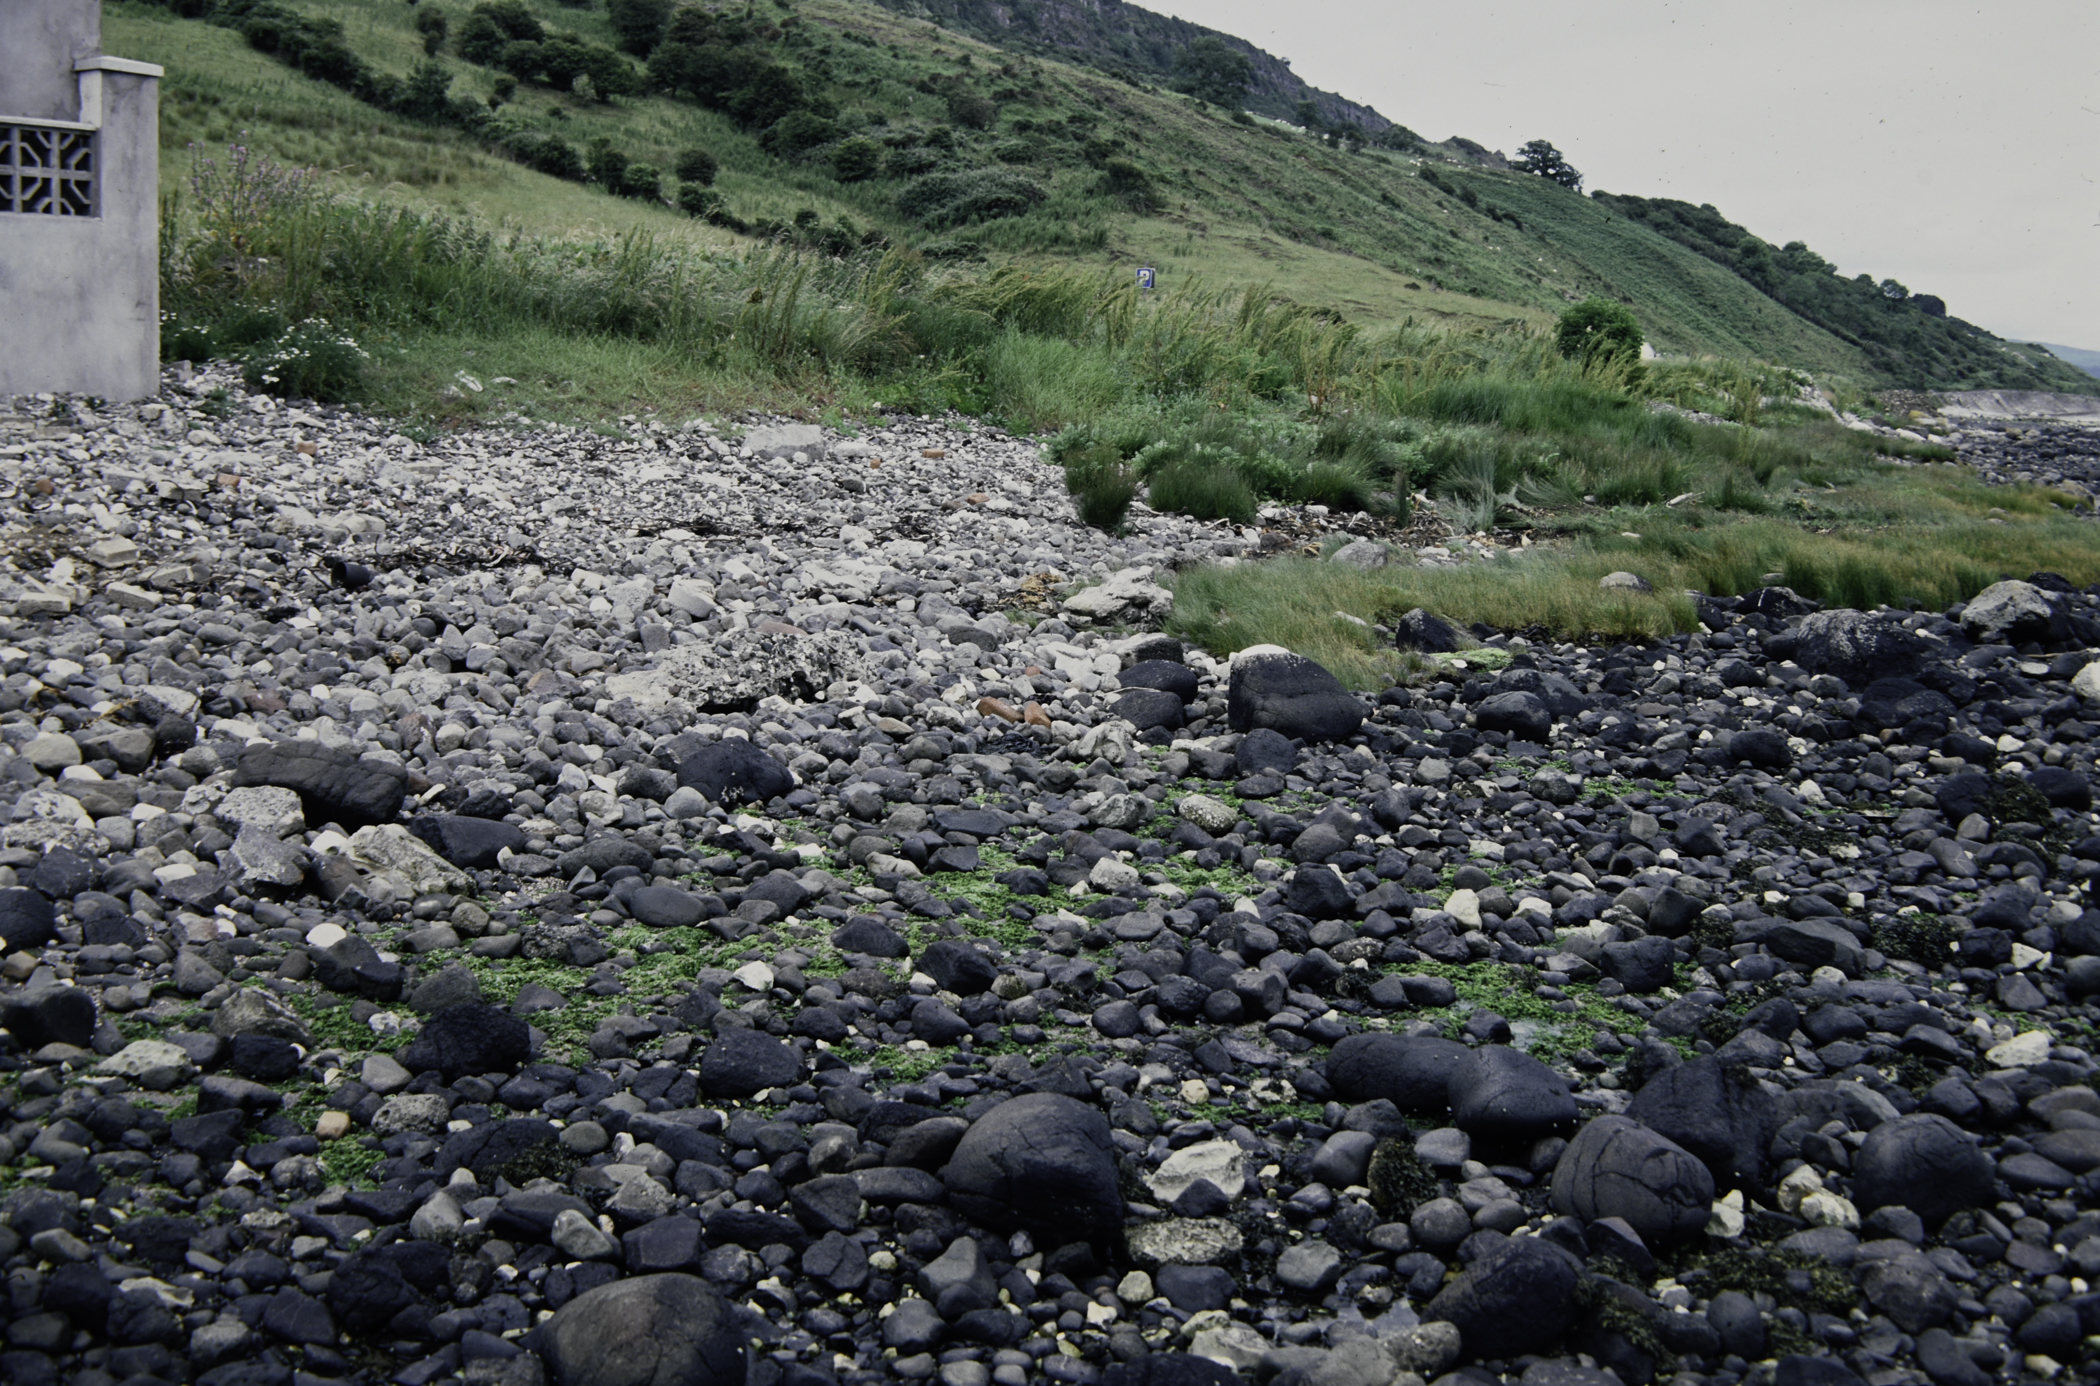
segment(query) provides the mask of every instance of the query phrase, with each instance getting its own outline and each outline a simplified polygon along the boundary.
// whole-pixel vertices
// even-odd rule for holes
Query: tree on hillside
[[[1229,108],[1238,108],[1253,80],[1253,64],[1245,54],[1229,46],[1216,36],[1206,35],[1191,42],[1175,56],[1173,88],[1200,99]]]
[[[1361,126],[1353,120],[1344,120],[1328,128],[1325,134],[1326,141],[1332,146],[1352,152],[1359,150],[1367,143],[1367,138]]]
[[[639,57],[646,57],[661,39],[673,9],[672,0],[607,0],[608,19],[622,49]]]
[[[449,22],[444,12],[434,7],[419,9],[415,17],[414,25],[421,38],[426,55],[434,56],[438,53],[448,34]]]
[[[1584,177],[1572,165],[1568,164],[1560,151],[1547,140],[1536,139],[1526,143],[1519,151],[1518,166],[1522,171],[1547,178],[1572,191],[1580,192]]]
[[[468,61],[486,65],[494,63],[506,45],[512,42],[538,42],[545,38],[545,30],[521,0],[486,0],[475,6],[460,29],[456,46],[457,52]]]

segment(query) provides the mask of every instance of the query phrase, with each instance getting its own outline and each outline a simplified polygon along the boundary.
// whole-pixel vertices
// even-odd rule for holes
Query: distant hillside
[[[2060,359],[2100,379],[2100,351],[2090,350],[2046,343],[2036,343],[2045,347]]]
[[[1355,124],[1374,135],[1393,123],[1372,108],[1305,84],[1284,61],[1241,38],[1115,0],[874,0],[895,13],[932,20],[944,27],[1014,51],[1047,56],[1162,83],[1172,79],[1176,54],[1198,38],[1213,37],[1247,56],[1254,66],[1253,81],[1243,105],[1247,110],[1281,119],[1294,119],[1300,100],[1312,100],[1326,125]]]
[[[1859,349],[1882,376],[1895,385],[1919,388],[2100,392],[2094,380],[2038,347],[2007,342],[1979,327],[1949,315],[1943,300],[1864,273],[1848,279],[1801,241],[1776,247],[1727,219],[1711,205],[1597,192],[1593,198],[1737,273],[1764,294]]]

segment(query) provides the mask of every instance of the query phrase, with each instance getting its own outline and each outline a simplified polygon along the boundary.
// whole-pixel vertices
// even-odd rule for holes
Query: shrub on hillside
[[[1038,181],[1011,170],[981,167],[926,174],[909,182],[898,198],[897,205],[902,214],[935,228],[1021,215],[1045,201],[1048,193]]]
[[[966,92],[956,92],[946,97],[946,109],[951,121],[966,128],[980,130],[988,129],[996,123],[999,111],[997,104],[985,96]]]
[[[504,140],[503,146],[512,157],[525,166],[556,177],[574,180],[584,178],[586,171],[585,161],[575,148],[566,141],[557,136],[522,130]]]
[[[1108,158],[1103,166],[1102,188],[1105,192],[1122,200],[1135,211],[1145,212],[1156,211],[1162,204],[1162,199],[1154,187],[1149,173],[1136,163],[1120,157]]]
[[[719,161],[710,151],[700,148],[689,148],[679,153],[672,170],[682,184],[697,185],[702,188],[710,187],[715,181],[719,168]]]
[[[875,176],[881,171],[883,154],[881,145],[874,140],[861,135],[841,142],[833,152],[832,163],[834,176],[846,183],[864,181]]]
[[[935,150],[924,147],[908,147],[891,150],[885,160],[885,174],[894,179],[912,178],[932,171],[940,165],[941,157]]]
[[[1542,139],[1534,139],[1521,147],[1516,165],[1524,171],[1546,178],[1571,191],[1581,192],[1583,177],[1550,142]]]
[[[723,204],[721,194],[710,188],[692,182],[683,182],[678,188],[675,199],[677,206],[691,216],[702,219],[708,219],[720,210]]]
[[[1640,324],[1628,307],[1611,300],[1593,297],[1572,306],[1561,315],[1556,332],[1556,343],[1563,357],[1576,360],[1638,360],[1644,337]]]
[[[1200,100],[1235,109],[1245,97],[1254,75],[1253,63],[1246,53],[1231,46],[1223,37],[1207,34],[1194,40],[1175,54],[1173,87]]]
[[[624,172],[617,190],[620,195],[655,202],[662,201],[662,175],[658,169],[646,163],[635,163],[629,165]]]
[[[366,88],[374,77],[346,42],[340,20],[307,18],[273,3],[254,5],[239,30],[253,49],[273,55],[308,76],[348,90]]]
[[[435,60],[425,59],[413,69],[396,102],[395,109],[409,118],[433,123],[445,120],[450,111],[449,89],[453,78],[443,65]]]
[[[587,164],[589,177],[610,192],[618,193],[623,186],[630,160],[628,154],[612,145],[610,139],[602,136],[592,142]]]
[[[760,135],[760,146],[776,157],[792,157],[815,147],[829,143],[838,136],[835,123],[806,108],[788,111]]]

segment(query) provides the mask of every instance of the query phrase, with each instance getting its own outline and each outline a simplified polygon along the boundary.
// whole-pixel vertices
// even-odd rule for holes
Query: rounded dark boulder
[[[1240,652],[1233,660],[1229,684],[1228,718],[1232,729],[1243,733],[1264,727],[1304,741],[1332,741],[1356,735],[1364,720],[1366,708],[1329,670],[1309,659],[1275,646],[1258,646]]]
[[[2048,801],[2051,807],[2083,812],[2091,809],[2093,801],[2090,781],[2083,773],[2065,766],[2043,766],[2031,771],[2027,777],[2028,783]]]
[[[1605,944],[1600,962],[1603,972],[1621,983],[1628,991],[1637,995],[1653,994],[1674,981],[1675,948],[1667,938],[1650,934],[1639,939]]]
[[[963,940],[942,939],[926,947],[917,960],[917,968],[935,981],[942,989],[965,997],[980,994],[990,989],[998,977],[997,966],[976,946]]]
[[[417,816],[409,821],[408,830],[450,864],[469,869],[492,869],[498,865],[499,854],[507,848],[514,853],[523,853],[527,840],[522,830],[515,825],[497,819],[441,814]]]
[[[1931,653],[1927,640],[1894,619],[1850,609],[1840,609],[1809,614],[1797,629],[1785,634],[1791,649],[1774,649],[1774,640],[1766,640],[1767,654],[1789,656],[1809,672],[1830,674],[1861,688],[1880,678],[1914,675]]]
[[[1113,1238],[1121,1232],[1125,1210],[1119,1190],[1115,1151],[1109,1124],[1102,1111],[1059,1093],[1036,1093],[1010,1099],[976,1121],[962,1137],[940,1177],[955,1207],[969,1220],[1000,1229],[1021,1228],[1053,1234],[1064,1240]]]
[[[9,951],[38,948],[56,939],[54,910],[50,900],[35,889],[21,886],[0,888],[0,939]]]
[[[1989,1203],[1995,1195],[1995,1174],[1991,1162],[1971,1137],[1942,1115],[1916,1114],[1881,1123],[1868,1133],[1853,1160],[1852,1199],[1863,1215],[1892,1204],[1908,1208],[1930,1225],[1937,1225],[1957,1211]]]
[[[1113,706],[1113,715],[1130,723],[1139,731],[1158,729],[1177,730],[1185,724],[1185,703],[1171,691],[1132,687],[1120,694]]]
[[[1578,1109],[1565,1080],[1549,1066],[1526,1053],[1501,1045],[1489,1045],[1467,1053],[1450,1071],[1449,1098],[1454,1124],[1479,1140],[1532,1141],[1574,1125]]]
[[[1460,650],[1460,636],[1452,625],[1423,608],[1418,607],[1409,610],[1394,622],[1394,641],[1397,648],[1414,650],[1423,653],[1452,653]]]
[[[1467,1359],[1505,1359],[1547,1351],[1575,1320],[1578,1268],[1569,1255],[1537,1237],[1513,1238],[1475,1261],[1445,1286],[1421,1311],[1424,1320],[1449,1322],[1460,1331],[1462,1355]]]
[[[727,738],[701,746],[679,762],[676,772],[680,786],[696,788],[711,801],[724,805],[748,801],[762,804],[794,790],[793,773],[758,746],[743,738]]]
[[[491,1179],[507,1169],[516,1172],[522,1164],[544,1163],[553,1154],[558,1131],[549,1121],[538,1117],[513,1117],[498,1121],[485,1121],[448,1136],[435,1159],[440,1178],[447,1178],[463,1167],[482,1179]]]
[[[1443,1112],[1449,1105],[1452,1072],[1471,1052],[1461,1043],[1433,1036],[1405,1036],[1375,1031],[1346,1037],[1332,1048],[1324,1073],[1337,1096],[1352,1103],[1386,1099],[1404,1111],[1423,1113]]]
[[[1352,915],[1356,906],[1348,885],[1337,872],[1325,866],[1308,864],[1296,870],[1286,893],[1285,902],[1287,910],[1315,920],[1334,919]]]
[[[400,962],[384,960],[370,941],[352,933],[324,950],[310,950],[314,978],[330,991],[356,994],[375,1001],[392,1001],[399,998],[404,989],[406,970]]]
[[[511,1070],[531,1060],[530,1027],[496,1005],[455,1005],[439,1012],[426,1021],[416,1039],[399,1053],[400,1062],[412,1072],[438,1071],[449,1081],[465,1075]]]
[[[1243,1379],[1238,1373],[1219,1362],[1181,1352],[1161,1352],[1110,1365],[1101,1378],[1102,1386],[1241,1386]]]
[[[1474,709],[1476,723],[1482,731],[1499,732],[1542,743],[1550,736],[1553,719],[1552,712],[1538,694],[1522,691],[1496,693],[1482,700]]]
[[[1956,710],[1954,702],[1943,694],[1909,677],[1877,679],[1862,692],[1855,721],[1869,730],[1879,731],[1921,724],[1943,727]]]
[[[699,1085],[706,1096],[720,1098],[749,1098],[766,1089],[792,1086],[802,1079],[804,1067],[800,1053],[791,1046],[759,1030],[739,1027],[723,1029],[703,1054],[698,1071]]]
[[[1758,769],[1782,770],[1792,765],[1793,753],[1785,735],[1763,727],[1735,733],[1730,740],[1728,754],[1732,760]]]
[[[706,909],[698,896],[674,886],[647,885],[637,888],[625,898],[628,912],[638,921],[656,928],[689,927],[699,923],[706,916]]]
[[[746,1378],[745,1350],[734,1311],[705,1280],[690,1274],[671,1272],[627,1278],[597,1287],[567,1302],[528,1339],[542,1357],[551,1386],[742,1386]]]
[[[1638,1089],[1624,1114],[1670,1140],[1702,1161],[1718,1183],[1761,1185],[1765,1179],[1767,1154],[1777,1123],[1775,1099],[1747,1075],[1743,1066],[1727,1063],[1715,1055],[1704,1055],[1658,1072]]]
[[[308,822],[336,821],[350,827],[390,822],[397,816],[407,791],[408,771],[403,765],[376,758],[366,758],[347,748],[326,746],[317,741],[287,740],[249,745],[236,762],[234,784],[238,787],[274,786],[289,789],[300,795]]]
[[[856,953],[879,958],[901,958],[909,955],[909,945],[905,938],[873,916],[861,916],[849,920],[832,933],[832,945],[843,953]]]
[[[1195,670],[1182,663],[1162,660],[1148,660],[1133,665],[1118,675],[1121,686],[1126,689],[1146,689],[1171,693],[1184,705],[1194,701],[1199,691],[1199,677]]]
[[[83,987],[49,986],[16,994],[0,1006],[0,1025],[10,1031],[26,1051],[55,1042],[82,1048],[88,1046],[96,1029],[97,1013],[93,995]]]
[[[1611,1216],[1625,1220],[1651,1249],[1660,1249],[1693,1236],[1707,1225],[1715,1192],[1713,1176],[1696,1157],[1659,1134],[1626,1117],[1607,1115],[1591,1120],[1566,1147],[1552,1175],[1551,1194],[1555,1210],[1592,1223]]]
[[[1284,774],[1296,767],[1300,753],[1289,737],[1268,728],[1258,728],[1244,736],[1234,753],[1234,769],[1242,777],[1269,773]]]

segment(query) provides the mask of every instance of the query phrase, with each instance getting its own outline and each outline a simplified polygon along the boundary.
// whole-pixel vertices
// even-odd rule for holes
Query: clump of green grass
[[[1120,528],[1137,493],[1138,485],[1136,474],[1111,450],[1098,447],[1068,455],[1064,460],[1065,481],[1080,519],[1091,527],[1111,532]]]
[[[1147,501],[1154,510],[1247,524],[1261,501],[1321,505],[1344,512],[1377,509],[1403,519],[1407,515],[1410,469],[1420,457],[1422,431],[1404,422],[1355,415],[1332,419],[1304,418],[1274,404],[1255,401],[1227,411],[1189,398],[1176,402],[1145,401],[1072,426],[1052,440],[1048,454],[1071,472],[1108,465],[1112,456],[1146,485]]]
[[[1428,568],[1397,565],[1369,572],[1312,559],[1283,557],[1257,566],[1189,568],[1176,575],[1175,632],[1220,653],[1260,643],[1280,643],[1327,665],[1355,687],[1381,686],[1395,675],[1396,656],[1341,612],[1378,625],[1420,605],[1462,626],[1480,622],[1503,630],[1542,626],[1560,637],[1654,638],[1699,627],[1692,591],[1732,596],[1765,585],[1765,574],[1779,572],[1784,585],[1826,604],[1870,609],[1881,604],[1944,607],[2006,577],[2048,569],[2083,585],[2100,579],[2100,551],[2087,524],[2065,513],[2070,498],[2037,487],[1987,487],[1959,468],[1877,466],[1849,433],[1835,441],[1819,430],[1793,431],[1758,446],[1782,451],[1798,477],[1775,464],[1760,508],[1651,505],[1587,510],[1564,521],[1567,543],[1501,551],[1494,560]],[[1601,589],[1599,578],[1626,569],[1650,581],[1652,595]],[[1723,499],[1755,483],[1742,470],[1722,467],[1707,482]]]
[[[1288,558],[1230,568],[1207,565],[1185,569],[1174,577],[1176,603],[1169,629],[1206,649],[1222,653],[1257,644],[1279,644],[1326,666],[1354,688],[1386,687],[1397,669],[1399,652],[1379,646],[1372,631],[1333,613],[1344,612],[1379,624],[1419,605],[1462,625],[1479,621],[1508,630],[1540,624],[1559,631],[1653,638],[1693,626],[1697,606],[1680,592],[1642,595],[1598,589],[1596,581],[1617,566],[1592,555],[1540,556],[1431,568],[1392,566],[1370,572],[1316,559]]]

